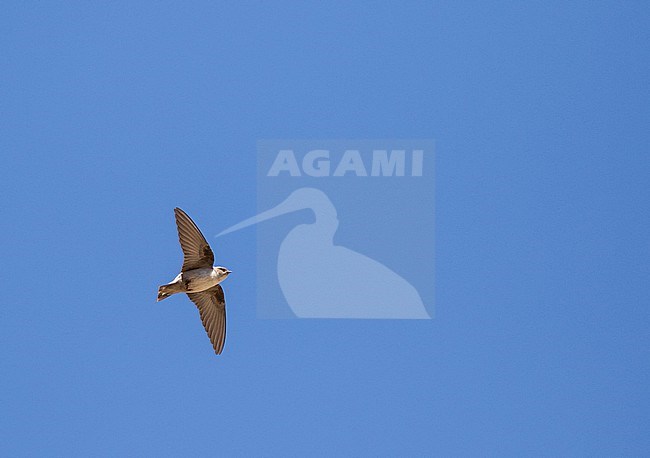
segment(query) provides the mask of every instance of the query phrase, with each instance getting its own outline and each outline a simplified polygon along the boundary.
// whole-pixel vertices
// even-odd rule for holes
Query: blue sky
[[[558,456],[640,456],[649,454],[649,198],[649,8],[645,2],[389,2],[376,3],[148,2],[3,3],[0,18],[0,109],[2,166],[0,170],[0,269],[4,283],[0,313],[0,453],[5,456],[200,455],[281,456],[325,455]],[[267,138],[434,138],[436,143],[436,319],[428,321],[320,320],[257,320],[255,230],[213,245],[219,262],[236,272],[227,280],[228,338],[223,356],[214,356],[191,302],[179,297],[155,303],[157,285],[173,278],[182,260],[173,223],[173,206],[183,207],[209,235],[255,214],[256,141]]]

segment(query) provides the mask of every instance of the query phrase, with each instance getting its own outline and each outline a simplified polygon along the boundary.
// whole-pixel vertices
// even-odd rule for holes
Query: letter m
[[[387,150],[374,150],[372,163],[371,176],[404,176],[405,172],[405,150],[392,150],[389,157]]]

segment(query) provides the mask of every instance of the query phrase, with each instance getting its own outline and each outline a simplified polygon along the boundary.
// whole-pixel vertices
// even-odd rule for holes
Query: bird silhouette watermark
[[[281,242],[277,260],[277,276],[280,287],[291,309],[300,318],[430,318],[416,289],[403,278],[382,263],[346,247],[333,244],[333,239],[339,224],[336,209],[326,194],[319,189],[304,187],[294,191],[282,202],[273,208],[241,222],[221,232],[219,236],[298,210],[309,209],[314,213],[315,219],[313,223],[301,224],[293,228]]]
[[[317,140],[275,140],[258,142],[258,213],[223,230],[217,237],[227,237],[232,233],[255,225],[258,236],[258,315],[265,317],[395,319],[428,319],[432,317],[433,254],[434,214],[433,201],[433,142],[428,140]],[[311,218],[304,222],[307,212]]]

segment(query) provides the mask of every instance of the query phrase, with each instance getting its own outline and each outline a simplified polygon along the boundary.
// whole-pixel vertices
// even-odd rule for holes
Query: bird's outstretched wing
[[[180,243],[184,254],[184,260],[181,272],[204,267],[212,268],[214,261],[214,255],[208,243],[196,225],[192,220],[184,211],[179,208],[174,209]]]
[[[190,299],[198,308],[203,325],[213,346],[215,352],[218,356],[222,352],[224,345],[226,333],[226,322],[225,299],[223,289],[219,284],[205,291],[187,294]]]

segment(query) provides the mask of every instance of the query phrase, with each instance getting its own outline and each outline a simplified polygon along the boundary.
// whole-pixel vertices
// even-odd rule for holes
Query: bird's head
[[[220,283],[222,281],[232,272],[226,268],[221,266],[217,266],[212,269],[217,273],[217,276]]]

